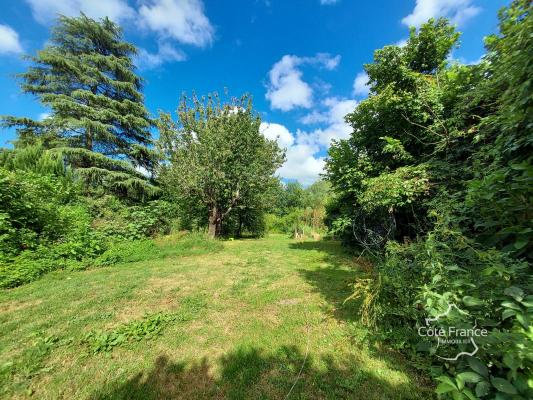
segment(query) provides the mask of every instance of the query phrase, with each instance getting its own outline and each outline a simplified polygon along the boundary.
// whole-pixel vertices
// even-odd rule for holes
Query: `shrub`
[[[532,281],[527,262],[516,261],[500,251],[483,249],[451,226],[448,222],[440,220],[426,238],[411,243],[401,244],[394,242],[388,243],[386,257],[378,263],[373,277],[356,283],[354,297],[363,298],[362,316],[365,322],[378,326],[383,336],[396,347],[406,350],[414,356],[426,355],[424,360],[433,364],[432,370],[440,383],[436,392],[455,398],[475,398],[487,396],[502,398],[525,399],[533,396],[533,388],[528,380],[533,374],[533,331],[530,324],[533,313]],[[475,326],[488,331],[488,336],[475,338],[479,349],[474,357],[460,357],[456,363],[433,357],[437,343],[424,341],[417,333],[418,328],[425,318],[435,317],[446,311],[450,303],[456,305],[459,310],[438,321],[448,326]],[[457,347],[453,351],[466,351]]]
[[[170,203],[163,200],[155,200],[139,205],[128,206],[113,196],[102,196],[104,197],[89,202],[94,219],[93,226],[100,231],[106,236],[115,240],[140,240],[147,237],[152,237],[158,234],[168,234],[174,222],[174,218],[176,211]]]
[[[317,209],[309,207],[305,209],[293,209],[288,213],[286,215],[280,216],[273,214],[267,214],[266,219],[266,228],[268,232],[281,233],[292,235],[296,232],[305,236],[310,236],[317,233],[321,233],[325,231],[325,227],[323,223],[324,212],[323,208]]]
[[[35,248],[39,245],[59,240],[69,233],[72,223],[76,223],[75,219],[69,218],[71,202],[72,198],[76,199],[76,188],[73,182],[63,178],[38,174],[24,171],[10,171],[0,168],[0,257],[13,256],[24,250]]]

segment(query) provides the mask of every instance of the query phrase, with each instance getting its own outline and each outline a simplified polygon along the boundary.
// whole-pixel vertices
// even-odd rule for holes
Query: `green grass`
[[[334,241],[298,242],[274,234],[264,239],[227,241],[219,245],[196,246],[194,251],[169,251],[168,247],[183,248],[179,241],[162,239],[164,250],[140,261],[76,272],[60,271],[51,273],[28,285],[0,292],[0,396],[7,398],[76,399],[285,399],[290,390],[289,399],[410,399],[433,398],[428,381],[411,370],[400,356],[374,346],[367,339],[368,333],[357,320],[357,303],[342,303],[351,291],[349,285],[358,274],[358,266]]]

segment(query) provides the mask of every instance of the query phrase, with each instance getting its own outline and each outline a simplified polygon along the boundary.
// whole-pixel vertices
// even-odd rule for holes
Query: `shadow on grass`
[[[353,285],[358,278],[366,278],[372,267],[372,262],[363,257],[359,257],[360,250],[347,251],[338,241],[305,241],[307,242],[291,243],[290,248],[296,250],[316,251],[321,258],[324,264],[318,267],[302,268],[297,271],[313,286],[315,291],[321,294],[327,304],[322,308],[339,321],[353,323],[363,329],[355,334],[365,336],[365,345],[371,354],[378,357],[389,365],[406,365],[405,372],[415,379],[423,379],[426,387],[430,386],[429,382],[419,375],[412,366],[407,366],[406,362],[402,355],[387,348],[377,337],[372,334],[368,337],[368,333],[380,333],[364,327],[360,322],[360,310],[362,299],[354,299],[346,300],[353,292]],[[360,338],[356,338],[354,342],[360,342]]]
[[[324,298],[330,307],[326,310],[332,313],[335,318],[345,321],[352,321],[358,319],[359,302],[355,301],[350,301],[345,303],[345,301],[352,293],[352,287],[357,277],[363,274],[362,265],[357,262],[357,257],[343,248],[340,242],[334,241],[308,241],[289,244],[290,248],[294,250],[306,250],[318,252],[326,266],[312,269],[306,268],[299,269],[298,271]]]
[[[92,396],[91,400],[116,399],[262,399],[386,399],[418,399],[431,398],[428,392],[417,388],[416,383],[409,381],[401,375],[395,379],[388,377],[388,381],[376,371],[365,369],[354,359],[347,359],[341,365],[328,358],[319,360],[319,368],[310,354],[307,358],[295,347],[290,346],[281,348],[273,354],[267,354],[263,351],[252,347],[240,348],[217,359],[212,366],[206,359],[189,366],[183,363],[174,363],[165,356],[160,356],[150,371],[140,373],[125,382],[112,382]],[[288,396],[303,364],[302,373]],[[216,378],[211,369],[217,367]]]

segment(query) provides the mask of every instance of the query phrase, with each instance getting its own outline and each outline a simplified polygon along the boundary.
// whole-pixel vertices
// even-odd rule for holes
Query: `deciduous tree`
[[[166,188],[177,197],[190,203],[203,205],[208,216],[209,234],[214,237],[220,235],[224,219],[240,205],[249,209],[260,203],[259,199],[273,181],[271,177],[284,160],[284,153],[278,146],[276,142],[265,138],[259,131],[260,120],[253,110],[250,97],[244,96],[225,104],[221,102],[217,95],[203,99],[183,97],[178,109],[178,122],[173,122],[170,114],[161,114],[158,123],[160,134],[159,145],[166,159],[161,168],[160,177]]]

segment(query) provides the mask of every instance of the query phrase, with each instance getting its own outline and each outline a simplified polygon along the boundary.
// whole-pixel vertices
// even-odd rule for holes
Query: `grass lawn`
[[[60,271],[49,274],[37,281],[15,289],[0,291],[0,395],[5,398],[76,399],[410,399],[432,398],[432,390],[425,379],[409,369],[400,356],[372,346],[366,338],[367,333],[357,320],[357,305],[352,302],[343,305],[359,267],[351,256],[344,254],[338,243],[329,241],[296,242],[283,236],[273,235],[263,239],[229,241],[185,254],[168,252],[167,256],[85,271]]]

